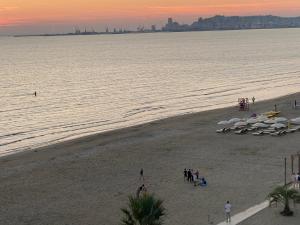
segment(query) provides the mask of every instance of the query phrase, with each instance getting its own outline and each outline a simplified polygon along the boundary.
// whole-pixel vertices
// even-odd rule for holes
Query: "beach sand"
[[[153,192],[162,199],[167,210],[165,225],[208,225],[208,217],[215,224],[224,220],[223,206],[226,200],[232,201],[234,215],[256,204],[263,202],[268,192],[277,185],[284,182],[284,157],[288,157],[288,181],[290,177],[290,155],[300,150],[300,132],[294,133],[279,137],[229,134],[217,134],[215,130],[219,128],[218,121],[235,117],[248,117],[253,112],[259,113],[272,110],[275,103],[282,116],[291,118],[300,116],[300,110],[292,109],[291,102],[295,99],[300,99],[300,93],[292,95],[267,101],[258,102],[250,107],[250,112],[241,112],[233,107],[175,117],[142,125],[90,136],[0,158],[0,224],[7,225],[27,224],[32,225],[118,225],[122,215],[120,208],[126,206],[128,194],[135,194],[138,187],[143,182],[139,180],[139,169],[144,168],[145,182],[149,192]],[[208,179],[208,187],[200,188],[183,181],[183,168],[199,169],[200,174]]]

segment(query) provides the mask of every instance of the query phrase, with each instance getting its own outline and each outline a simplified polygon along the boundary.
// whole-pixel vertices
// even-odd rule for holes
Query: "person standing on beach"
[[[193,180],[194,186],[197,186],[197,178],[195,173],[193,173],[192,176],[193,176]]]
[[[140,170],[140,180],[143,180],[144,181],[143,168]]]
[[[300,173],[297,173],[295,180],[296,178],[296,186],[294,186],[298,189],[300,189]]]
[[[252,100],[253,105],[255,102],[255,97],[253,95]]]
[[[188,174],[189,182],[192,182],[192,171],[193,170],[189,169]]]
[[[187,176],[188,178],[186,167],[184,170],[184,181],[187,180]]]
[[[232,207],[230,203],[228,202],[230,201],[227,201],[224,207],[225,208],[226,222],[227,223],[231,222],[231,207]]]
[[[136,197],[139,198],[142,191],[143,192],[144,192],[145,194],[146,190],[144,183],[142,186],[138,187],[136,194]]]

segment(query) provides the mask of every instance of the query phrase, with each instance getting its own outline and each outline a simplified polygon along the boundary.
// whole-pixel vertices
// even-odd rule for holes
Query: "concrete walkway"
[[[269,202],[268,200],[252,207],[231,217],[231,221],[230,223],[226,223],[226,221],[220,223],[217,225],[236,225],[240,223],[250,217],[254,215],[264,209],[268,207],[269,206]]]

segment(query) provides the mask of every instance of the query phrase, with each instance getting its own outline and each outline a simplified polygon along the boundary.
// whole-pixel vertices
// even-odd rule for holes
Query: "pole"
[[[293,171],[291,171],[293,175],[294,171],[294,157],[292,154],[291,159],[291,170]]]
[[[286,187],[287,182],[286,181],[286,156],[284,159],[285,168],[284,169],[284,184]]]
[[[296,154],[298,155],[298,173],[300,173],[300,154]]]

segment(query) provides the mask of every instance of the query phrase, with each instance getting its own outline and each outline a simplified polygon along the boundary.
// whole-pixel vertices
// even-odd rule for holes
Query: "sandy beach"
[[[120,208],[127,205],[127,196],[135,193],[140,184],[139,175],[140,168],[144,168],[145,184],[149,192],[153,192],[164,201],[167,212],[165,225],[208,225],[208,216],[215,225],[224,220],[223,206],[226,200],[232,201],[233,215],[265,200],[267,194],[274,186],[284,182],[284,157],[288,157],[288,181],[290,177],[290,155],[299,151],[300,141],[300,132],[293,133],[280,137],[244,135],[237,135],[233,133],[218,134],[214,131],[220,128],[218,121],[235,117],[249,117],[253,112],[258,113],[273,110],[275,103],[282,116],[292,118],[300,116],[300,109],[296,110],[290,106],[295,99],[300,100],[300,93],[271,100],[258,102],[250,106],[250,111],[244,112],[238,111],[237,107],[231,107],[170,118],[159,121],[82,138],[0,158],[0,225],[7,225],[97,225],[118,225],[122,215]],[[206,188],[195,187],[183,180],[183,168],[199,169],[200,175],[207,178],[208,184]],[[257,219],[248,224],[260,224],[261,220]],[[300,220],[298,212],[292,221]],[[276,216],[270,216],[274,221],[275,225]]]

